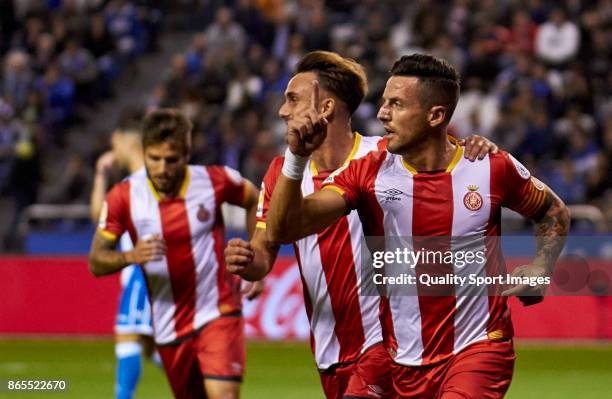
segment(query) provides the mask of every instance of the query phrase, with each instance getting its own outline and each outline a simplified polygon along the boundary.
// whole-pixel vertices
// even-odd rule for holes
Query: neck
[[[170,199],[178,197],[184,181],[187,167],[185,167],[178,175],[176,180],[173,186],[170,190],[164,192],[160,191],[157,191],[160,198],[163,199]]]
[[[446,129],[425,134],[423,138],[416,143],[412,143],[408,149],[402,153],[403,159],[418,171],[421,172],[434,171],[446,169],[452,160],[456,150],[456,146],[449,141],[447,136]]]
[[[328,171],[335,170],[342,166],[345,161],[348,157],[353,147],[355,137],[350,124],[350,119],[343,119],[331,121],[327,128],[327,136],[321,146],[312,154],[312,158],[319,171]]]

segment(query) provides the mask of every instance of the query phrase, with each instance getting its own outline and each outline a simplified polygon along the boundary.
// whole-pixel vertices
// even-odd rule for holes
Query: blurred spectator
[[[249,152],[246,160],[244,169],[246,173],[245,177],[252,181],[257,185],[261,184],[261,182],[269,166],[273,159],[277,154],[277,143],[273,134],[267,130],[261,130],[256,136],[253,146]]]
[[[585,179],[576,171],[575,164],[572,160],[568,158],[561,160],[560,167],[552,169],[551,175],[546,178],[547,183],[551,188],[556,193],[568,204],[575,204],[585,201],[586,189]]]
[[[90,23],[83,40],[83,47],[87,49],[96,60],[97,69],[100,75],[99,80],[100,95],[109,96],[112,92],[112,82],[119,74],[119,66],[115,55],[116,48],[115,41],[107,28],[103,14],[97,13],[92,15]]]
[[[14,111],[9,103],[0,98],[0,192],[7,190],[8,177],[14,161],[15,153],[15,147],[19,136],[23,127],[14,117]]]
[[[307,2],[308,6],[303,8],[297,21],[297,30],[303,37],[303,43],[305,51],[320,50],[329,50],[331,44],[329,34],[331,26],[321,1]],[[371,29],[380,29],[380,25],[376,25]],[[363,27],[370,34],[369,27]]]
[[[261,95],[263,84],[261,78],[255,75],[251,74],[249,70],[245,67],[238,67],[236,75],[229,83],[225,104],[225,108],[230,111],[235,111],[241,108],[246,108],[255,102]]]
[[[27,100],[27,96],[32,85],[33,81],[33,74],[29,64],[29,58],[27,54],[20,50],[14,50],[7,54],[2,83],[2,96],[19,112],[25,107]]]
[[[58,60],[61,72],[71,79],[75,83],[76,93],[76,100],[82,103],[90,104],[94,102],[96,94],[95,82],[98,76],[98,72],[94,57],[86,48],[80,46],[76,39],[69,39],[66,44],[65,50],[60,54]]]
[[[531,110],[531,116],[528,120],[524,140],[521,145],[520,154],[522,156],[528,155],[539,160],[550,158],[552,154],[554,139],[553,131],[550,120],[545,108],[538,108]]]
[[[493,129],[498,120],[499,108],[498,98],[492,93],[484,91],[481,80],[475,77],[469,78],[465,85],[465,89],[461,94],[451,121],[451,126],[459,137],[465,137],[472,134],[477,134],[490,137]]]
[[[201,71],[203,67],[204,59],[206,51],[206,35],[203,33],[198,33],[193,37],[191,46],[186,53],[185,58],[186,58],[187,70],[189,74],[198,75]]]
[[[40,93],[45,104],[45,114],[43,118],[48,125],[54,141],[56,144],[63,145],[64,141],[62,126],[66,123],[68,123],[74,114],[75,89],[74,82],[63,74],[56,63],[50,64],[43,77],[41,77],[36,81],[35,86],[36,90]]]
[[[146,41],[144,29],[138,15],[137,9],[133,3],[127,0],[110,0],[105,8],[105,14],[108,28],[110,32],[116,40],[119,52],[127,59],[143,52],[146,46]]]
[[[578,130],[571,133],[569,140],[569,144],[570,148],[569,155],[575,164],[576,172],[582,177],[586,176],[586,174],[594,169],[597,163],[598,150],[596,144],[591,135],[582,131]]]
[[[506,52],[510,54],[525,53],[532,55],[534,52],[534,48],[537,26],[532,20],[529,14],[526,10],[520,9],[514,12],[512,16],[512,23],[509,29],[505,47]]]
[[[556,8],[551,11],[548,21],[542,24],[538,30],[536,36],[536,55],[553,67],[563,67],[577,55],[579,49],[580,37],[580,33],[577,26],[574,22],[567,20],[565,12],[560,8]]]
[[[189,80],[187,67],[187,63],[185,55],[176,53],[172,58],[170,70],[165,80],[165,90],[168,101],[177,105],[186,93],[187,87],[189,84]]]
[[[229,50],[231,49],[236,58],[242,54],[245,48],[246,42],[245,32],[242,26],[233,20],[233,13],[231,9],[227,7],[220,7],[216,15],[215,22],[208,27],[205,32],[206,40],[208,47],[208,55],[214,57],[223,50]]]
[[[64,51],[70,38],[70,34],[69,34],[65,19],[62,15],[54,15],[51,22],[51,32],[54,38],[55,44],[55,48],[56,52],[60,53]]]
[[[48,33],[43,33],[37,38],[36,45],[34,52],[33,66],[36,73],[41,74],[45,72],[45,71],[53,61],[56,55],[56,46],[54,37]]]
[[[265,18],[256,5],[257,1],[253,0],[238,0],[235,13],[235,19],[238,24],[243,27],[246,32],[248,32],[250,40],[253,40],[263,46],[267,47],[271,46],[274,36],[274,27]]]

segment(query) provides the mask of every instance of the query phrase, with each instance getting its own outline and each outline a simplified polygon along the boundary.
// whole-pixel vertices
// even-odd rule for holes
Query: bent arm
[[[89,268],[92,274],[96,276],[101,276],[114,273],[133,263],[130,259],[129,252],[116,251],[117,239],[112,240],[104,236],[102,232],[99,230],[95,233],[89,255]]]
[[[278,254],[279,249],[279,245],[271,243],[268,239],[265,229],[257,228],[250,242],[254,253],[253,261],[250,266],[245,269],[245,272],[240,274],[243,279],[250,281],[255,281],[263,279],[271,271]]]
[[[347,212],[347,205],[343,197],[338,193],[329,189],[324,189],[304,198],[301,189],[301,180],[293,180],[281,174],[279,177],[271,199],[267,220],[267,236],[269,241],[273,243],[291,243],[309,235],[319,232],[330,225]]]

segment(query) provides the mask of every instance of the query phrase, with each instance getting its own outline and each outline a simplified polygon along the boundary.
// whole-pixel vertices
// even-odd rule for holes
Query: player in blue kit
[[[132,398],[142,371],[142,359],[143,355],[161,367],[158,353],[154,350],[152,318],[146,283],[143,273],[138,265],[132,265],[122,270],[121,277],[122,292],[115,327],[116,342],[115,349],[117,359],[115,392],[117,399]],[[145,173],[141,144],[140,124],[144,115],[141,111],[134,109],[126,109],[121,114],[116,128],[111,137],[112,149],[99,157],[96,164],[96,172],[90,202],[92,220],[96,222],[105,217],[104,198],[109,186],[110,175],[113,165],[120,166],[130,174]],[[132,249],[132,242],[126,233],[121,238],[120,244],[123,251]]]

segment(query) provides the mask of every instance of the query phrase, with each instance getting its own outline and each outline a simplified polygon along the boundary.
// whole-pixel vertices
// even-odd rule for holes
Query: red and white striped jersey
[[[417,237],[462,237],[480,234],[484,236],[500,236],[501,206],[508,207],[529,218],[540,211],[545,201],[544,187],[538,180],[531,177],[529,171],[509,154],[503,152],[488,155],[481,161],[471,162],[463,157],[463,148],[457,146],[455,157],[447,169],[436,173],[419,173],[399,156],[385,151],[373,152],[363,158],[350,162],[346,168],[330,176],[324,183],[324,189],[331,189],[343,195],[349,209],[357,209],[362,221],[365,236],[384,236],[389,243],[389,237],[408,237],[416,247]],[[505,296],[467,295],[462,290],[471,288],[451,285],[447,296],[405,295],[387,295],[382,299],[383,327],[386,342],[395,362],[404,365],[425,365],[439,362],[475,342],[488,339],[508,339],[514,334]],[[501,254],[487,253],[487,265],[492,260],[503,263]],[[460,273],[456,265],[450,264],[450,273]],[[491,249],[484,239],[476,244]],[[425,271],[417,265],[414,272],[418,274]],[[417,282],[418,293],[423,293]]]
[[[224,227],[220,205],[225,202],[242,206],[247,186],[240,173],[230,168],[221,166],[200,166],[188,165],[179,195],[171,199],[161,199],[144,172],[136,173],[114,187],[107,195],[99,225],[99,231],[108,238],[115,239],[127,230],[133,242],[150,234],[157,234],[163,237],[167,246],[167,253],[161,260],[147,262],[143,267],[149,291],[156,342],[160,344],[170,343],[193,332],[208,322],[224,314],[232,314],[241,312],[240,278],[227,272],[224,263]]]
[[[357,212],[352,212],[320,233],[306,237],[293,244],[300,269],[304,289],[305,305],[311,328],[311,343],[318,369],[326,369],[335,364],[353,361],[368,348],[376,343],[382,342],[382,332],[379,318],[380,298],[373,296],[361,296],[359,289],[361,274],[361,245],[363,233]],[[284,157],[277,157],[271,164],[262,182],[257,218],[257,228],[265,228],[265,222],[270,200],[284,161]],[[382,137],[369,137],[356,134],[354,144],[346,164],[352,159],[362,157],[369,152],[384,148]],[[302,182],[302,193],[307,195],[320,190],[322,183],[331,172],[318,171],[313,161],[309,161]]]

